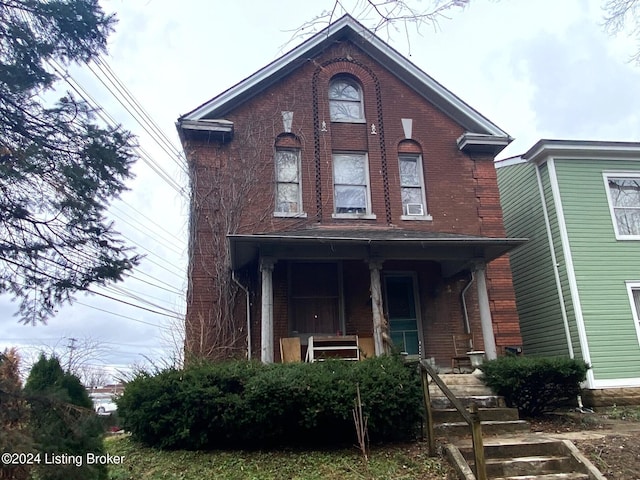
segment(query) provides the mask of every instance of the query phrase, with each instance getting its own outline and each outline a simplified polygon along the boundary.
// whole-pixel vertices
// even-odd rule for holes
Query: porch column
[[[497,352],[489,301],[485,272],[486,272],[486,265],[483,261],[476,264],[476,281],[479,306],[479,310],[482,330],[484,341],[484,349],[487,360],[492,360],[497,358]]]
[[[261,258],[260,264],[261,278],[261,361],[264,363],[273,363],[274,359],[274,346],[273,327],[273,293],[272,274],[275,262],[273,258]]]
[[[382,293],[380,277],[380,272],[382,265],[382,261],[369,261],[370,275],[370,286],[373,317],[373,335],[374,339],[375,355],[379,356],[386,353],[385,343],[383,336],[385,333],[384,317],[382,301]]]

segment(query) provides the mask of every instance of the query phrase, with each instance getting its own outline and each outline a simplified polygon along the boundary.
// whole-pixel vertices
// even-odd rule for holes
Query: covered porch
[[[488,263],[523,243],[524,239],[496,238],[382,228],[356,229],[313,228],[297,231],[244,235],[229,235],[232,270],[247,277],[246,294],[254,299],[254,307],[248,309],[247,325],[254,325],[248,331],[248,352],[267,364],[281,359],[281,338],[299,338],[302,359],[306,358],[310,337],[349,336],[372,340],[375,356],[395,350],[416,358],[434,358],[436,363],[446,365],[453,354],[452,335],[456,333],[472,333],[476,339],[475,348],[484,350],[488,359],[496,358],[498,351],[495,340],[486,271]]]

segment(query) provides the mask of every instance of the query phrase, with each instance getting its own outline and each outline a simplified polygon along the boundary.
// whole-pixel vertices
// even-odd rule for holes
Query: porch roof
[[[317,260],[336,259],[391,260],[430,260],[440,262],[444,276],[453,275],[478,261],[489,262],[526,242],[525,238],[497,238],[456,234],[450,233],[417,231],[393,228],[383,229],[352,229],[312,228],[302,230],[264,233],[258,234],[229,234],[232,268],[236,270],[246,266],[262,257],[278,259]]]

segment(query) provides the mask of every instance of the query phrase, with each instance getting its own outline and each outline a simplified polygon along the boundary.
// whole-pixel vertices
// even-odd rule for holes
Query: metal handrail
[[[472,442],[475,464],[475,476],[477,480],[487,480],[486,467],[480,417],[477,404],[475,402],[471,404],[468,411],[446,385],[432,366],[424,360],[420,360],[419,365],[421,375],[423,394],[426,412],[426,423],[428,436],[429,456],[436,456],[433,419],[429,388],[428,375],[432,378],[433,382],[437,385],[471,428]]]

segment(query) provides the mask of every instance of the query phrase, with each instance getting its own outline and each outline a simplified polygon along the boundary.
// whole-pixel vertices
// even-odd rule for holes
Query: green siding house
[[[509,237],[527,237],[530,241],[510,255],[525,355],[568,356],[583,359],[592,366],[588,374],[586,401],[593,405],[631,402],[640,404],[640,143],[585,141],[541,140],[523,155],[499,161],[496,165],[505,225]]]

